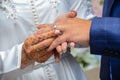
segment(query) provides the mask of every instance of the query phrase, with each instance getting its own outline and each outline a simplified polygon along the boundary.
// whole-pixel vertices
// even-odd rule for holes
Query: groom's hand
[[[62,23],[64,24],[57,25],[56,29],[60,30],[60,32],[61,30],[63,34],[56,38],[51,45],[48,50],[49,51],[50,51],[55,48],[62,43],[68,41],[66,42],[71,42],[71,41],[75,42],[75,43],[85,47],[85,46],[89,46],[89,38],[91,23],[92,22],[87,20],[76,18],[67,18],[67,19],[66,23]]]
[[[24,42],[22,49],[22,56],[21,65],[22,63],[21,68],[23,68],[35,62],[36,61],[41,63],[47,61],[54,53],[56,56],[56,52],[57,51],[53,50],[51,52],[50,51],[48,55],[48,52],[46,50],[50,45],[55,38],[56,36],[54,30],[44,33],[38,34],[34,34],[28,37]]]
[[[60,24],[58,25],[66,23],[67,19],[68,18],[72,18],[76,17],[77,13],[76,11],[70,11],[70,12],[63,14],[59,16],[58,16],[53,25],[47,24],[42,25],[38,25],[38,26],[39,32],[36,33],[40,34],[38,33],[41,32],[39,33],[43,32],[43,33],[48,31],[53,30],[53,27],[56,23],[57,25]],[[67,42],[63,42],[63,43],[57,46],[56,48],[57,52],[61,54],[66,52],[67,51],[67,47],[68,43]],[[70,46],[73,47],[74,47],[75,43],[74,45],[74,42],[70,42]],[[57,30],[57,32],[56,30],[57,34],[61,34],[60,31]]]

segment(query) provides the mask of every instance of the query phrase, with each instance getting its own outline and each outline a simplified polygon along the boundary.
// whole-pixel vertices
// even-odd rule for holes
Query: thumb
[[[77,16],[77,12],[73,10],[72,10],[64,15],[68,18],[73,18]]]
[[[60,55],[59,54],[55,49],[54,53],[54,57],[56,62],[59,63],[60,61]]]
[[[77,12],[73,10],[71,10],[71,11],[61,15],[57,17],[54,23],[58,23],[59,22],[60,24],[60,21],[64,21],[64,23],[66,19],[69,18],[73,18],[77,16]]]

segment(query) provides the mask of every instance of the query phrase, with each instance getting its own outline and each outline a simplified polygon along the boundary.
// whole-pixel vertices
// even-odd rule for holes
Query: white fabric
[[[10,3],[11,0],[0,0],[0,80],[86,80],[86,78],[82,70],[79,66],[79,64],[75,61],[73,57],[70,53],[70,51],[69,51],[65,54],[61,55],[61,61],[58,65],[58,63],[55,63],[53,56],[46,62],[42,64],[38,64],[38,62],[35,66],[31,65],[29,66],[23,70],[21,70],[19,69],[21,61],[21,47],[24,41],[28,36],[34,32],[35,28],[34,20],[33,17],[28,0],[13,0],[14,3]],[[72,9],[74,9],[81,13],[77,16],[79,17],[88,19],[86,13],[88,9],[87,7],[84,7],[88,5],[82,5],[82,3],[88,1],[86,0],[59,0],[60,3],[58,7],[58,13],[54,10],[48,0],[34,0],[35,2],[37,12],[39,16],[39,22],[42,23],[53,23],[56,17],[57,16],[63,13],[70,11]],[[12,13],[17,13],[13,15],[12,14]],[[15,6],[11,5],[11,4],[15,4],[13,5]]]

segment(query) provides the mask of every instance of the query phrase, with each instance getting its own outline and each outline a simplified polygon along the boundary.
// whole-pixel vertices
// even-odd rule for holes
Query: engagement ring
[[[54,24],[53,29],[56,29],[57,27],[57,25],[55,25]]]

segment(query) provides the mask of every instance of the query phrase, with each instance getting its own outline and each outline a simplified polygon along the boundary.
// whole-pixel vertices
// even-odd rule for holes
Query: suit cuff
[[[105,22],[104,20],[101,20],[101,18],[94,18],[92,21],[90,32],[90,50],[92,54],[100,54],[101,55],[104,50],[105,47],[106,49],[106,42],[107,44],[106,39],[105,27],[107,27],[102,25],[106,23]]]
[[[117,59],[117,57],[120,58],[120,39],[119,35],[120,36],[119,32],[120,26],[120,20],[119,18],[115,18],[106,17],[102,18],[94,18],[92,21],[90,32],[90,50],[92,54],[98,54],[106,56],[116,57]]]

